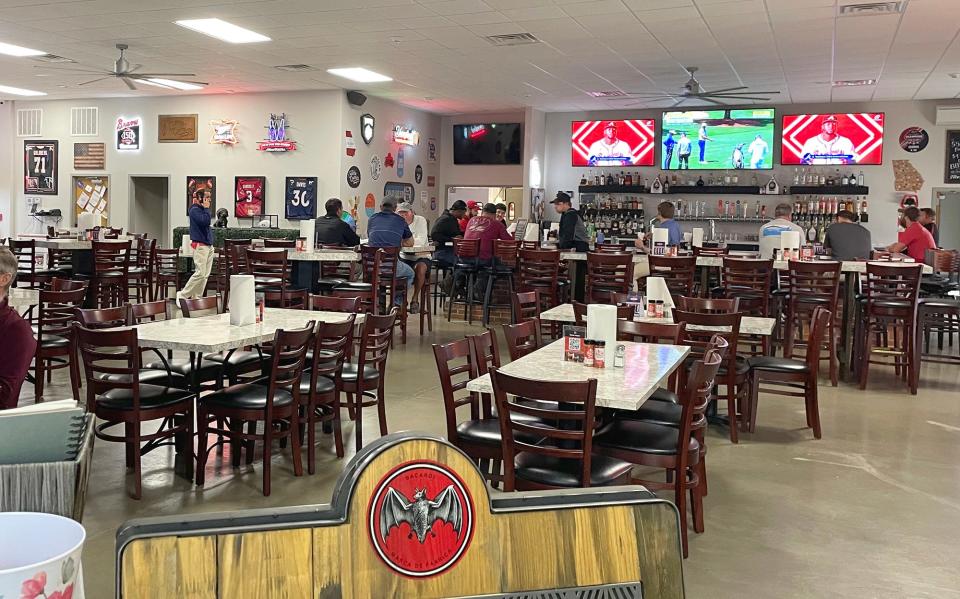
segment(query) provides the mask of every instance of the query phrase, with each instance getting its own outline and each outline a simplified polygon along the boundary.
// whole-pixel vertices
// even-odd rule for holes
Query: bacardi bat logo
[[[377,486],[369,506],[369,532],[373,546],[386,565],[405,576],[421,578],[437,575],[453,566],[465,552],[472,537],[473,527],[473,502],[465,485],[458,475],[443,465],[425,461],[404,463],[388,473]]]

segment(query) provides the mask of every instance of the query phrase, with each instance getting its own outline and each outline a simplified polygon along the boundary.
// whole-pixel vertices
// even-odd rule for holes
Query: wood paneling
[[[299,599],[313,596],[312,529],[294,529],[290,530],[223,535],[218,537],[218,580],[219,598],[243,597],[247,599]]]
[[[174,597],[182,599],[217,599],[217,568],[216,537],[210,536],[192,537],[166,537],[146,539],[132,543],[123,554],[122,567],[122,593],[124,597],[143,599],[168,599]]]

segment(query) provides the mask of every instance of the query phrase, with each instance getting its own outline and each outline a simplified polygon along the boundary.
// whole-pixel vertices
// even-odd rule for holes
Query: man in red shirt
[[[480,211],[480,204],[476,201],[471,200],[467,202],[467,211],[463,218],[459,219],[459,223],[461,232],[465,233],[468,225],[470,221],[473,217],[477,216]]]
[[[505,226],[496,218],[497,209],[494,203],[486,203],[481,214],[471,219],[464,235],[464,240],[476,239],[480,240],[478,261],[481,266],[488,266],[493,264],[493,258],[494,240],[500,239],[505,240],[512,240],[513,238],[507,231]],[[478,296],[482,295],[486,287],[486,275],[482,270],[477,277],[475,289]]]
[[[36,350],[36,341],[29,325],[8,303],[8,293],[17,272],[17,260],[8,248],[0,246],[0,338],[4,339],[0,347],[0,409],[8,409],[17,407],[20,390]]]
[[[898,242],[894,243],[887,247],[889,252],[905,253],[917,262],[924,262],[927,249],[936,249],[936,244],[930,232],[919,223],[919,209],[914,206],[908,206],[903,211],[901,222],[904,230],[898,234]]]

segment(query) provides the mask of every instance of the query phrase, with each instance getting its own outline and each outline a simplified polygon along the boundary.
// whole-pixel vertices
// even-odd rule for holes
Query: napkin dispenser
[[[652,276],[646,278],[647,299],[662,301],[665,308],[671,309],[675,307],[671,292],[666,284],[665,280],[661,277]]]
[[[669,231],[664,228],[653,228],[652,235],[651,254],[657,256],[662,256],[666,254],[666,250],[669,240]]]
[[[587,323],[587,339],[605,341],[607,347],[615,347],[617,336],[617,307],[612,305],[598,304],[588,304],[587,309],[586,321]]]
[[[780,235],[780,250],[799,250],[801,243],[801,236],[799,232],[795,231],[782,231]]]
[[[312,250],[315,246],[315,220],[311,219],[299,221],[299,237],[306,238],[306,246],[307,250]]]
[[[691,245],[694,247],[703,247],[704,235],[704,228],[693,228],[692,233],[692,241]]]
[[[244,326],[256,323],[255,286],[254,277],[250,275],[230,275],[230,292],[229,303],[230,325],[235,326]]]

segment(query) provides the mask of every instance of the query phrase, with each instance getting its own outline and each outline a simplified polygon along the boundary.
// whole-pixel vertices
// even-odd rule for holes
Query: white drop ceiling
[[[117,54],[115,43],[128,43],[127,59],[149,72],[191,72],[211,84],[204,94],[325,89],[361,89],[368,93],[441,114],[511,110],[531,106],[547,111],[590,110],[622,107],[629,102],[591,98],[590,91],[678,91],[688,77],[682,66],[698,66],[698,80],[706,90],[744,85],[756,90],[780,90],[773,103],[930,99],[955,98],[960,90],[960,80],[949,76],[960,71],[960,0],[910,0],[902,14],[837,19],[838,6],[867,0],[263,0],[210,3],[203,0],[0,0],[0,41],[34,48],[77,61],[76,67],[110,69]],[[152,88],[130,93],[119,79],[78,87],[90,78],[39,68],[37,60],[0,56],[0,84],[43,91],[51,98],[81,98],[182,93]],[[174,20],[217,17],[272,37],[271,43],[230,45],[174,25]],[[326,68],[362,66],[395,78],[393,82],[360,86],[325,73]],[[542,43],[496,48],[484,36],[532,32]],[[834,88],[831,80],[877,79],[875,86]],[[307,63],[317,71],[285,73],[274,66]],[[662,100],[649,106],[670,105]]]

